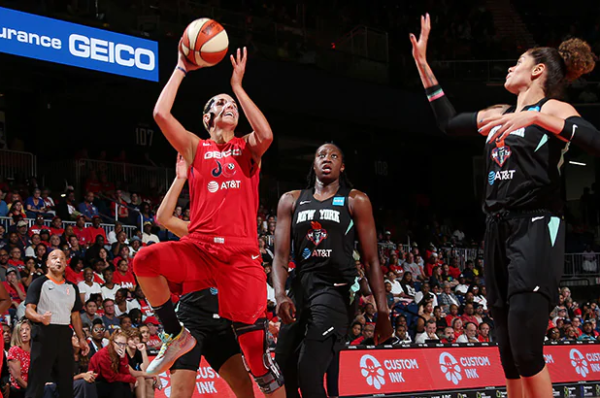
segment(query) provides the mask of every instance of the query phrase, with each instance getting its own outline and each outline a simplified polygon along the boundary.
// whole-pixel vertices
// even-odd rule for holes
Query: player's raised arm
[[[192,64],[186,60],[179,49],[178,56],[178,63],[169,80],[163,89],[158,99],[153,112],[154,119],[169,142],[185,159],[189,164],[193,163],[196,149],[200,138],[184,128],[178,120],[173,116],[171,112],[180,84],[189,71],[198,69],[201,67]]]
[[[176,172],[176,177],[160,205],[156,217],[157,222],[179,237],[182,237],[188,235],[188,227],[189,221],[184,221],[178,218],[173,215],[176,207],[178,199],[187,179],[189,165],[180,153],[177,155]]]
[[[478,135],[478,121],[497,115],[501,114],[509,107],[506,105],[501,105],[486,109],[479,112],[471,112],[458,114],[440,86],[427,61],[426,53],[429,35],[431,28],[431,23],[429,14],[421,17],[421,30],[418,40],[412,32],[409,37],[412,45],[412,54],[416,64],[422,83],[436,119],[439,129],[445,133],[451,135]]]
[[[253,132],[244,137],[256,161],[259,161],[262,156],[270,146],[273,140],[273,134],[270,126],[265,116],[251,99],[242,87],[242,82],[245,70],[247,59],[247,50],[245,46],[242,51],[238,49],[235,58],[233,54],[230,56],[233,67],[233,72],[231,80],[231,84],[233,91],[239,102],[253,130]]]

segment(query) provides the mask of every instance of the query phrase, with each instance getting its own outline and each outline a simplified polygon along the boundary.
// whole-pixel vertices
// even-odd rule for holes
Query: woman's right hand
[[[415,61],[420,62],[426,61],[426,56],[427,44],[430,31],[431,27],[430,21],[430,17],[428,13],[426,13],[425,16],[421,16],[421,30],[418,40],[412,32],[409,36],[412,46],[412,54]]]
[[[182,39],[181,39],[178,46],[178,61],[177,66],[178,66],[184,69],[188,72],[199,69],[202,67],[191,63],[186,57],[183,53],[182,48]]]

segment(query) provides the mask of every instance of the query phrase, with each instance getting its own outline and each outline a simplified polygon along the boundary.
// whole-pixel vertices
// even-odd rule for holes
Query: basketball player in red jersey
[[[184,128],[171,113],[177,91],[184,77],[198,67],[190,64],[180,52],[178,64],[160,96],[154,110],[154,118],[168,140],[191,166],[188,175],[190,189],[191,213],[188,235],[177,242],[164,242],[142,249],[134,258],[134,269],[143,292],[164,324],[163,345],[159,354],[147,369],[147,373],[156,374],[168,370],[175,360],[193,348],[196,342],[188,331],[179,323],[170,298],[170,286],[182,294],[217,286],[219,293],[219,313],[221,317],[231,320],[247,366],[260,388],[267,396],[284,397],[283,378],[277,366],[269,354],[266,338],[266,305],[267,301],[266,276],[262,268],[256,235],[256,216],[259,202],[258,189],[261,158],[274,139],[268,121],[241,86],[248,53],[245,48],[230,59],[234,68],[230,85],[254,131],[240,139],[233,134],[239,119],[238,105],[232,97],[222,93],[210,99],[204,108],[203,122],[211,137],[205,141]]]

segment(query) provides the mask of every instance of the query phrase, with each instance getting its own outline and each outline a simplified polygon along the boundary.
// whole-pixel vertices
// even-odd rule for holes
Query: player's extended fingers
[[[240,64],[242,60],[241,53],[241,51],[239,47],[237,50],[237,55],[236,60],[237,64]]]
[[[247,60],[247,48],[245,45],[243,48],[243,58],[242,58],[243,60],[244,66]]]
[[[414,49],[417,45],[417,40],[415,35],[411,33],[410,32],[409,37],[410,41]]]
[[[235,68],[237,66],[236,63],[233,53],[232,55],[231,53],[230,58],[231,62],[233,67]]]

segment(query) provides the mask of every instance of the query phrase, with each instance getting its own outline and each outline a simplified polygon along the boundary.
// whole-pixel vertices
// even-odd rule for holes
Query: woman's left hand
[[[233,66],[233,73],[231,79],[231,85],[233,89],[240,88],[242,87],[242,82],[245,72],[246,63],[247,59],[247,50],[244,46],[243,50],[237,49],[236,57],[232,54],[230,56],[231,62]]]
[[[482,126],[478,131],[482,136],[488,136],[496,126],[501,126],[495,131],[493,131],[493,136],[487,141],[490,142],[493,140],[498,141],[502,141],[506,135],[521,128],[524,128],[528,126],[537,124],[540,113],[535,111],[522,111],[524,112],[511,113],[486,119],[480,122]]]

